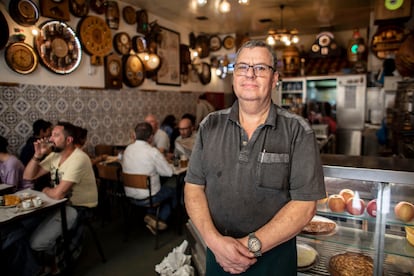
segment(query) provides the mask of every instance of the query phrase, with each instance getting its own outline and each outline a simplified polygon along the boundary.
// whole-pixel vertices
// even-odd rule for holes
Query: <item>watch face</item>
[[[248,246],[251,252],[255,252],[260,250],[261,248],[261,243],[257,238],[253,237],[254,238],[249,238],[248,244],[249,242]]]
[[[119,74],[120,72],[120,68],[121,70],[120,64],[116,61],[112,61],[111,63],[110,61],[109,67],[109,71],[111,74],[111,75],[115,76]]]

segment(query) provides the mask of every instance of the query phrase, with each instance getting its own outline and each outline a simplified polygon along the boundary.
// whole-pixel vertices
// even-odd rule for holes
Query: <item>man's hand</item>
[[[247,247],[238,240],[227,236],[223,236],[213,249],[210,245],[210,248],[214,254],[217,262],[223,269],[225,271],[232,274],[237,274],[245,272],[250,266],[254,264],[257,260],[254,256],[254,254],[249,251]]]

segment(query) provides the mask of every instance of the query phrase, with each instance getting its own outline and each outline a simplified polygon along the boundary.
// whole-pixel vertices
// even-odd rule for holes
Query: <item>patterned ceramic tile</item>
[[[41,118],[55,123],[59,121],[68,121],[88,129],[87,149],[93,153],[93,149],[96,144],[106,143],[111,144],[128,144],[130,130],[148,114],[151,113],[157,116],[160,122],[167,114],[172,114],[179,118],[185,113],[195,113],[195,105],[198,93],[180,93],[172,91],[143,92],[136,89],[128,88],[118,91],[95,89],[84,89],[72,87],[52,86],[19,85],[17,86],[0,86],[0,134],[9,139],[9,149],[11,153],[18,155],[27,138],[32,135],[32,125],[34,121]]]

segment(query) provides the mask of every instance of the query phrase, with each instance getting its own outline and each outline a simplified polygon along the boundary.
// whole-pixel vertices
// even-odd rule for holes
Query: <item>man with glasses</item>
[[[182,118],[178,124],[178,128],[180,135],[176,138],[175,143],[175,155],[177,156],[185,155],[189,160],[194,145],[196,136],[195,137],[194,127],[191,120],[188,118]]]
[[[271,92],[278,82],[278,72],[275,71],[277,59],[272,49],[263,42],[254,40],[245,43],[237,52],[233,76],[233,87],[237,99],[231,108],[211,113],[200,125],[187,172],[185,190],[185,202],[188,215],[207,245],[206,275],[225,275],[242,273],[246,275],[296,275],[297,264],[296,241],[295,237],[312,218],[316,211],[316,200],[326,197],[318,146],[312,129],[304,119],[277,106],[271,101]]]

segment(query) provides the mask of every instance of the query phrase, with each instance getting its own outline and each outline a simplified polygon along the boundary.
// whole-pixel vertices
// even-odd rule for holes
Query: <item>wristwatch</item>
[[[261,249],[262,245],[261,242],[256,236],[254,232],[253,232],[248,235],[248,248],[250,252],[254,253],[254,257],[258,257],[262,255]]]

